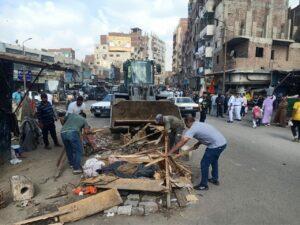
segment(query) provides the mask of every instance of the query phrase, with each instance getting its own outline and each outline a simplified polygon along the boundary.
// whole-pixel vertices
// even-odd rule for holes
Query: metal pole
[[[24,86],[24,94],[26,91],[26,78],[25,71],[25,67],[23,64],[22,67],[23,78]],[[25,48],[24,43],[27,41],[31,40],[33,38],[29,38],[25,40],[22,42],[23,55],[25,56],[26,55],[25,52]]]
[[[224,95],[225,93],[225,81],[226,77],[227,61],[227,45],[226,30],[226,24],[224,21],[224,61],[223,72],[223,76],[222,91]]]

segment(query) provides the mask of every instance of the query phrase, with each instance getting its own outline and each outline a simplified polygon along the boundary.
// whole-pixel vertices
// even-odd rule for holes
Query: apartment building
[[[296,30],[298,22],[288,6],[288,0],[202,0],[202,1],[189,1],[189,20],[188,33],[192,33],[192,37],[186,36],[186,42],[192,42],[187,44],[186,50],[187,72],[186,76],[205,77],[206,84],[215,86],[215,90],[221,92],[225,86],[226,90],[241,87],[249,87],[256,88],[265,87],[271,84],[272,78],[276,71],[287,71],[300,69],[300,45],[295,37],[297,32]],[[194,48],[194,55],[188,54],[188,50]]]
[[[172,65],[172,70],[174,77],[175,79],[176,77],[176,83],[180,82],[183,78],[182,57],[183,46],[184,40],[186,34],[188,23],[188,19],[186,18],[181,18],[173,34],[173,46]]]

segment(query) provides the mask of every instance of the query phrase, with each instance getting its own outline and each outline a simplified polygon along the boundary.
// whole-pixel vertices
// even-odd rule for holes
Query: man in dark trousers
[[[219,93],[217,99],[216,97],[217,111],[217,117],[219,117],[219,116],[223,118],[223,111],[224,101],[224,97],[220,94]]]
[[[206,123],[196,122],[194,118],[190,116],[185,118],[186,125],[189,129],[183,136],[179,142],[169,151],[169,155],[177,151],[183,146],[192,138],[198,139],[199,143],[207,146],[205,153],[201,161],[201,174],[202,176],[200,184],[196,185],[194,188],[197,190],[208,190],[208,182],[209,182],[215,185],[219,185],[218,161],[220,155],[225,149],[227,145],[227,142],[224,136],[216,129],[212,126]],[[212,176],[209,180],[209,170],[210,165],[212,166],[212,170],[211,174]]]
[[[208,111],[208,97],[206,91],[205,93],[204,91],[203,96],[199,103],[200,115],[200,120],[198,121],[202,122],[205,122],[207,113]]]
[[[51,149],[48,138],[48,133],[49,131],[56,147],[61,147],[61,146],[58,141],[56,133],[55,123],[56,117],[55,119],[55,114],[52,106],[48,101],[47,94],[42,92],[41,97],[42,102],[38,105],[37,110],[37,116],[40,128],[42,129],[43,139],[45,147],[45,149]]]

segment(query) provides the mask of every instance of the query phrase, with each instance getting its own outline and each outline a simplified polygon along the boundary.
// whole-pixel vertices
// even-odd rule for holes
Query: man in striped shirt
[[[46,93],[42,93],[41,96],[41,102],[37,108],[37,116],[39,123],[40,128],[42,129],[43,139],[45,147],[45,149],[51,149],[48,138],[48,134],[50,131],[50,134],[54,142],[55,146],[59,147],[61,146],[58,141],[56,133],[55,122],[56,119],[52,105],[48,102],[48,98]]]

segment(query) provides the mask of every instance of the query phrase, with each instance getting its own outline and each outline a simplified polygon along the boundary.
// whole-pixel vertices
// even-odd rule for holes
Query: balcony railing
[[[215,25],[208,25],[200,32],[199,37],[199,39],[207,39],[213,36],[215,31]]]

